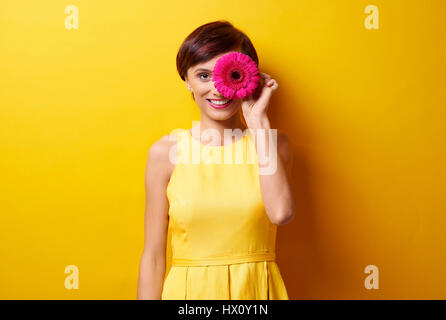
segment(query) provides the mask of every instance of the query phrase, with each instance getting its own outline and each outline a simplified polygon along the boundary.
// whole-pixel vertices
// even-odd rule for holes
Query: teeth
[[[230,99],[223,101],[209,100],[214,104],[219,105],[223,105],[230,101]]]

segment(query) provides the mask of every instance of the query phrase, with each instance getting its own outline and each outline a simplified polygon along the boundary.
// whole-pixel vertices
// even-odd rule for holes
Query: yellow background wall
[[[35,1],[1,0],[0,8],[0,299],[135,299],[139,261],[143,246],[144,172],[148,149],[155,141],[175,128],[189,128],[201,115],[176,71],[175,60],[178,48],[185,37],[197,27],[211,21],[226,19],[248,34],[258,51],[261,70],[272,75],[280,85],[270,104],[271,124],[288,134],[294,146],[294,179],[298,207],[294,221],[278,229],[278,263],[291,299],[348,299],[446,298],[445,211],[446,66],[445,19],[446,2],[441,0],[384,0],[166,1]],[[79,30],[66,30],[64,8],[71,4],[79,7]],[[79,269],[79,290],[67,290],[64,285],[66,265],[76,265]],[[366,265],[376,265],[379,269],[379,289],[367,290],[364,286]],[[367,30],[364,25],[366,5],[379,7],[379,30]]]

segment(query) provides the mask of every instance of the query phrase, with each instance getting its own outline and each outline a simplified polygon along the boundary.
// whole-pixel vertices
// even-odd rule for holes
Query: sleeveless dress
[[[169,227],[171,231],[172,265],[163,283],[161,300],[288,300],[288,294],[277,264],[275,251],[277,226],[271,223],[266,213],[261,195],[257,156],[253,138],[249,129],[233,143],[219,146],[206,146],[193,137],[188,129],[178,129],[173,134],[177,135],[176,153],[177,161],[166,190],[166,194],[169,202]]]

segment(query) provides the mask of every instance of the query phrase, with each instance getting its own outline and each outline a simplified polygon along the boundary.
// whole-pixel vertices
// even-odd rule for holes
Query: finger
[[[273,80],[268,81],[267,86],[273,90],[273,91],[277,89],[278,88],[278,84],[276,80],[272,79]]]
[[[262,77],[266,80],[271,79],[271,76],[268,74],[263,72],[259,72]]]
[[[269,80],[264,84],[269,87],[278,86],[277,81],[275,79],[271,79]]]
[[[276,80],[273,80],[273,82],[272,89],[275,90],[277,89],[279,85],[278,84]]]

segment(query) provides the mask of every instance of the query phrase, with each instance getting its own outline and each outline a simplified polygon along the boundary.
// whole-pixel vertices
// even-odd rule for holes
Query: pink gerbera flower
[[[219,58],[216,63],[213,71],[212,80],[218,92],[228,99],[240,99],[252,94],[259,85],[260,76],[258,70],[257,65],[249,56],[239,52],[231,52],[224,55]]]

